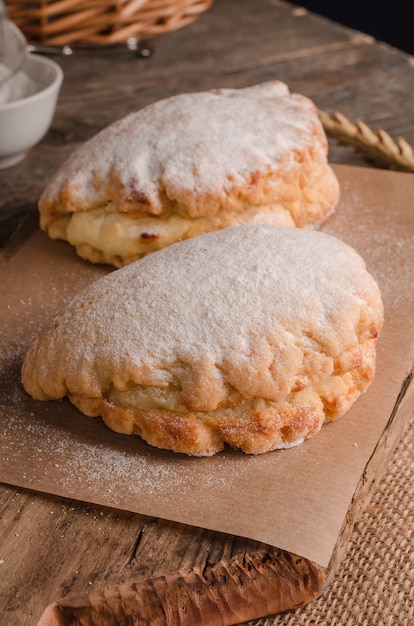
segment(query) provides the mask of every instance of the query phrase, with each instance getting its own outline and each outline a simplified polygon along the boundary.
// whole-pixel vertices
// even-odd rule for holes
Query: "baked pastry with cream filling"
[[[175,242],[208,232],[243,223],[266,223],[303,227],[320,223],[335,209],[339,195],[338,181],[327,162],[327,140],[315,106],[307,97],[290,93],[288,87],[280,81],[272,81],[242,89],[227,89],[178,95],[154,103],[110,125],[77,149],[51,179],[39,201],[40,225],[54,239],[64,239],[74,246],[80,256],[97,263],[107,263],[120,267]]]
[[[29,347],[22,368],[23,385],[29,394],[40,400],[67,398],[87,416],[101,416],[110,428],[120,433],[137,434],[151,445],[190,455],[213,455],[226,443],[247,453],[256,454],[299,444],[319,431],[323,423],[336,419],[348,411],[374,377],[376,344],[384,319],[380,290],[359,255],[346,244],[319,231],[263,225],[245,225],[208,233],[168,247],[103,277],[76,297]]]

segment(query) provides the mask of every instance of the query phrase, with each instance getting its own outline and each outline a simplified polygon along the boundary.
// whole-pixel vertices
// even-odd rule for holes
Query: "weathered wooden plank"
[[[276,550],[268,550],[263,554],[245,553],[242,558],[223,561],[211,567],[170,576],[162,576],[127,585],[104,589],[98,592],[60,602],[47,607],[40,620],[38,626],[118,626],[122,623],[129,623],[133,626],[193,626],[197,624],[207,624],[211,626],[226,626],[243,622],[250,619],[302,606],[319,595],[326,579],[325,569],[293,555]]]
[[[162,614],[173,593],[178,606],[186,602],[190,616],[198,609],[207,611],[200,622],[210,625],[238,623],[265,614],[269,614],[304,604],[320,593],[326,578],[324,569],[288,553],[256,542],[155,519],[32,493],[6,486],[1,491],[1,519],[0,544],[8,547],[2,554],[2,580],[7,582],[3,589],[0,581],[0,597],[4,618],[15,624],[33,624],[53,597],[62,597],[78,591],[77,599],[63,603],[56,624],[71,623],[68,618],[80,620],[79,624],[118,624],[126,605],[117,601],[119,593],[134,615]],[[222,583],[215,591],[217,603],[211,602],[211,588],[217,581]],[[113,613],[113,622],[101,622],[106,611]],[[96,608],[91,615],[86,608],[92,603]],[[193,621],[171,623],[194,625]],[[93,595],[84,596],[85,588]],[[208,607],[203,609],[203,597]]]

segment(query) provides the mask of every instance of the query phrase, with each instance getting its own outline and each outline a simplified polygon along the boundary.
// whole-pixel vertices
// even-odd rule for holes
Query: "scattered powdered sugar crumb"
[[[332,220],[322,227],[323,231],[338,237],[357,250],[366,262],[368,271],[373,275],[380,288],[385,308],[385,317],[387,321],[401,310],[401,306],[413,304],[414,262],[414,232],[401,217],[401,207],[395,202],[388,203],[386,207],[382,206],[380,198],[377,204],[367,209],[364,204],[365,200],[358,192],[353,192],[349,181],[343,188],[346,198],[346,206],[339,207]],[[357,219],[360,212],[364,219]]]
[[[237,453],[216,456],[214,462],[219,470],[212,479],[205,470],[208,459],[190,459],[183,465],[171,457],[171,462],[156,463],[157,451],[144,450],[144,446],[137,446],[138,452],[133,453],[131,444],[126,449],[95,442],[82,435],[78,427],[79,421],[74,422],[73,429],[66,429],[59,425],[58,403],[42,403],[42,418],[34,413],[32,401],[27,397],[20,385],[19,366],[27,344],[27,338],[35,333],[41,323],[44,311],[34,295],[21,298],[20,308],[14,312],[20,317],[21,329],[4,348],[0,359],[6,366],[2,374],[2,395],[0,399],[0,467],[7,468],[8,475],[12,474],[27,486],[41,487],[42,482],[52,484],[62,495],[78,497],[79,485],[87,487],[88,494],[102,489],[102,498],[115,504],[121,484],[126,498],[139,498],[141,494],[162,496],[180,491],[189,491],[197,480],[212,488],[225,486],[229,489],[243,485],[244,477],[250,472],[252,458],[243,456],[243,463],[238,462]],[[381,222],[378,228],[379,216],[373,211],[364,214],[361,221],[354,219],[350,228],[350,211],[339,210],[332,221],[333,227],[327,226],[324,230],[344,240],[363,256],[381,289],[386,309],[386,318],[399,311],[401,306],[412,303],[413,268],[412,255],[414,236],[397,218],[399,206],[389,206],[386,214],[379,208]],[[361,206],[361,200],[347,189],[348,199],[356,207]],[[1,332],[5,338],[8,332],[5,326]],[[58,295],[58,287],[52,286],[53,293]],[[399,316],[395,315],[395,323],[399,323]],[[282,454],[274,457],[281,460]],[[85,422],[92,419],[84,417]],[[120,441],[115,434],[114,440]]]
[[[243,486],[245,473],[249,471],[249,459],[243,455],[243,463],[239,463],[241,454],[231,452],[214,458],[215,472],[210,474],[205,464],[210,459],[193,459],[170,453],[165,453],[146,446],[139,438],[111,434],[113,445],[99,441],[100,433],[93,430],[93,418],[82,416],[72,407],[74,413],[72,429],[67,428],[68,420],[61,422],[59,411],[64,404],[58,402],[42,403],[42,416],[24,409],[25,402],[32,403],[18,384],[15,375],[9,389],[9,402],[7,407],[0,406],[0,469],[3,464],[16,476],[19,485],[23,481],[23,486],[74,498],[96,500],[100,503],[134,510],[143,499],[155,497],[164,498],[179,493],[185,496],[196,492],[195,485],[203,484],[207,491],[226,490]],[[106,427],[99,423],[97,431]],[[87,432],[81,432],[84,424]],[[126,446],[122,448],[124,437]]]

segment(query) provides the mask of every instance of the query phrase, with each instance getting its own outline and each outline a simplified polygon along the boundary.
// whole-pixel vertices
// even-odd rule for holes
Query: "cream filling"
[[[148,217],[138,217],[117,212],[113,204],[109,202],[107,206],[72,214],[67,226],[66,235],[67,241],[76,247],[84,244],[88,244],[110,256],[114,255],[129,256],[145,254],[150,251],[156,250],[184,238],[193,220],[183,218],[177,215],[172,215],[166,220]]]
[[[119,256],[124,258],[131,257],[139,257],[191,236],[233,224],[250,223],[272,223],[282,226],[294,226],[294,222],[288,212],[277,204],[250,207],[239,214],[226,214],[224,221],[222,216],[195,219],[182,217],[176,214],[171,214],[166,218],[158,218],[132,215],[118,212],[113,203],[109,203],[103,207],[73,213],[65,224],[65,239],[74,246],[78,247],[86,244],[105,253],[106,257]]]
[[[189,409],[179,402],[179,392],[171,388],[145,387],[136,384],[133,388],[127,391],[120,391],[113,388],[109,394],[108,400],[115,405],[135,408],[142,411],[156,410],[177,411],[185,412]]]

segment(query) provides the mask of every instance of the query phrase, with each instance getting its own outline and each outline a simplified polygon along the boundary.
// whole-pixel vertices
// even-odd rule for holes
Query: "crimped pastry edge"
[[[271,402],[257,397],[233,407],[226,407],[204,412],[199,411],[141,410],[137,407],[117,405],[106,397],[92,399],[74,395],[69,396],[70,401],[84,414],[93,417],[101,416],[106,425],[117,433],[139,436],[152,446],[191,456],[211,456],[222,450],[226,444],[247,454],[260,454],[275,450],[296,446],[315,435],[325,423],[333,421],[347,413],[360,395],[366,391],[374,376],[376,355],[375,350],[376,339],[370,339],[361,348],[361,359],[357,367],[342,373],[337,373],[299,391],[291,393],[278,402]]]

